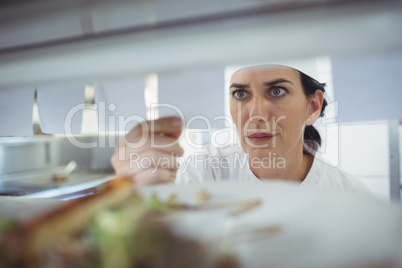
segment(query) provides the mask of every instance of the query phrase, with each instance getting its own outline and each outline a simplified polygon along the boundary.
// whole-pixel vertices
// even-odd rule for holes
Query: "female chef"
[[[325,85],[297,70],[286,66],[274,65],[263,65],[240,69],[233,74],[230,81],[230,113],[237,130],[241,148],[229,147],[222,149],[209,149],[201,156],[191,156],[185,161],[186,165],[178,169],[177,158],[184,153],[177,141],[183,131],[181,118],[173,117],[144,122],[136,126],[120,141],[112,158],[112,164],[118,176],[130,177],[138,184],[146,184],[170,182],[176,178],[177,182],[216,180],[244,180],[249,181],[272,180],[281,180],[292,181],[303,186],[332,189],[343,191],[366,192],[365,187],[356,179],[344,172],[322,161],[318,156],[317,150],[321,143],[320,135],[312,125],[319,117],[323,116],[327,103],[324,97]],[[131,164],[134,153],[139,158],[151,160],[145,162],[154,164],[145,166]]]

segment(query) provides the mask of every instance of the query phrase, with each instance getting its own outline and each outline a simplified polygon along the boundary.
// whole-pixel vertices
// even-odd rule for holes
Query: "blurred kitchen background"
[[[233,71],[244,66],[267,63],[285,64],[299,69],[327,85],[326,97],[330,104],[325,117],[314,125],[320,130],[324,143],[320,151],[326,160],[357,177],[381,200],[401,204],[401,147],[402,91],[401,87],[402,67],[402,0],[212,0],[197,1],[187,0],[139,0],[135,1],[69,0],[21,1],[0,1],[0,195],[13,195],[39,197],[73,198],[112,176],[113,171],[109,161],[118,140],[130,129],[142,120],[177,114],[167,103],[179,107],[188,123],[181,142],[188,154],[209,146],[229,146],[237,143],[236,134],[228,117],[228,80]],[[60,174],[72,160],[79,164],[67,179],[55,180],[54,174]],[[202,115],[211,122],[210,127],[201,120],[187,121],[195,115]]]

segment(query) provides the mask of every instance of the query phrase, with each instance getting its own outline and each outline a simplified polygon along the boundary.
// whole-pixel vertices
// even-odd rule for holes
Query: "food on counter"
[[[232,212],[231,215],[234,216],[238,216],[253,209],[258,206],[262,204],[261,200],[244,200],[242,205],[241,206],[238,210]]]
[[[201,203],[203,203],[210,200],[211,198],[211,197],[208,191],[204,189],[196,193],[195,198],[196,202]]]
[[[59,183],[67,181],[70,174],[72,172],[78,168],[78,163],[77,165],[76,161],[70,161],[68,165],[61,171],[57,173],[55,173],[52,177],[52,181],[55,182]]]
[[[62,183],[67,181],[68,178],[69,177],[61,174],[54,174],[52,177],[52,181],[58,183]]]
[[[4,234],[15,228],[17,226],[17,222],[11,219],[6,218],[4,219],[0,219],[0,237]]]
[[[0,267],[57,267],[61,268],[68,267],[170,267],[238,267],[236,260],[230,256],[208,252],[204,246],[193,239],[175,234],[163,220],[163,216],[173,210],[187,208],[177,202],[176,196],[172,196],[164,203],[155,195],[148,199],[144,199],[133,190],[132,181],[123,179],[116,179],[108,183],[98,194],[67,202],[61,207],[44,216],[24,224],[5,224],[3,235],[0,239]]]

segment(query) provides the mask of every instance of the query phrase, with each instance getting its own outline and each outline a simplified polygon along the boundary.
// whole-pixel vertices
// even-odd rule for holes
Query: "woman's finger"
[[[161,136],[157,136],[153,138],[151,137],[141,144],[133,144],[124,142],[118,143],[120,144],[116,147],[116,151],[113,156],[115,161],[129,161],[133,156],[141,154],[147,151],[158,151],[162,153],[171,154],[177,157],[182,156],[184,152],[182,148],[179,144],[178,140],[171,137]]]
[[[176,139],[180,137],[182,129],[182,121],[180,117],[164,117],[166,118],[161,118],[157,120],[145,121],[141,122],[130,131],[125,137],[128,142],[133,143],[137,143],[144,137],[149,137],[148,133],[152,133],[156,136],[163,135],[172,137]]]

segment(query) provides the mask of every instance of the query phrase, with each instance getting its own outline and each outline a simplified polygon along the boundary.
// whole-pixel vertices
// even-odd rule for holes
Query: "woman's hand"
[[[182,131],[182,120],[178,117],[169,117],[151,121],[146,121],[139,124],[130,131],[124,138],[119,141],[114,154],[111,159],[112,164],[118,177],[127,177],[132,179],[139,185],[169,182],[174,181],[178,167],[177,158],[183,155],[183,150],[179,145],[178,140]]]

